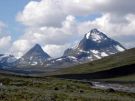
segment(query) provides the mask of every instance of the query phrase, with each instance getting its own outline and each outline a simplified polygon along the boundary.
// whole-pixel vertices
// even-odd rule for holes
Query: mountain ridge
[[[121,70],[125,68],[128,68],[128,66],[130,67],[131,65],[131,68],[133,68],[130,70],[128,71],[132,72],[132,70],[133,69],[133,71],[135,71],[134,69],[135,61],[135,48],[131,48],[133,49],[127,49],[126,51],[117,53],[118,54],[114,54],[110,56],[102,58],[103,59],[92,61],[87,63],[81,64],[76,65],[69,68],[65,68],[57,71],[52,74],[56,75],[71,74],[83,74],[81,75],[85,74],[92,73],[90,74],[96,73],[98,74],[100,72],[114,70],[120,67],[121,69]],[[128,73],[125,69],[123,72]],[[115,72],[114,73],[115,75]],[[99,78],[99,75],[98,76]]]
[[[125,48],[118,42],[108,37],[103,33],[96,29],[93,29],[91,30],[87,33],[84,35],[84,37],[80,42],[76,48],[70,48],[66,50],[65,49],[64,56],[69,56],[67,55],[78,57],[78,58],[85,57],[92,60],[101,59],[103,57],[108,56],[112,54],[116,54],[115,53],[124,51],[127,48]]]
[[[15,65],[19,65],[28,66],[26,65],[37,66],[38,65],[43,66],[44,62],[51,58],[47,53],[43,51],[43,50],[39,44],[35,44],[35,46],[34,46],[26,53],[18,60],[16,61]]]
[[[18,67],[16,68],[22,67],[20,68],[27,67],[58,67],[68,67],[79,63],[83,63],[96,60],[116,53],[125,51],[126,48],[125,48],[118,42],[108,37],[104,33],[99,31],[98,29],[94,28],[95,29],[91,29],[88,33],[85,34],[83,38],[76,47],[72,48],[70,48],[66,49],[62,57],[55,58],[51,58],[42,48],[39,44],[35,44],[35,46],[33,47],[26,53],[20,58],[14,62],[12,63],[11,67]]]

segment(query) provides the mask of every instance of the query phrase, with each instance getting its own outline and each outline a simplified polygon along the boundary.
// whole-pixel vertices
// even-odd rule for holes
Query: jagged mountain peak
[[[31,56],[36,57],[40,57],[38,56],[46,58],[50,58],[50,56],[45,52],[44,52],[42,48],[39,44],[35,44],[23,57],[27,57]]]
[[[41,47],[39,44],[35,44],[34,47],[38,48]]]
[[[90,33],[96,33],[94,34],[99,33],[101,32],[96,28],[94,28],[90,30]]]
[[[43,65],[43,63],[49,59],[50,58],[51,58],[47,53],[43,51],[42,47],[38,44],[36,44],[25,54],[17,61],[19,63],[17,64],[30,65],[34,65],[32,66],[39,65]]]
[[[118,52],[124,51],[125,49],[120,43],[108,37],[102,32],[95,28],[91,30],[87,33],[86,33],[84,37],[80,42],[77,48],[73,49],[69,49],[64,52],[64,56],[74,56],[78,58],[79,56],[79,59],[86,58],[93,60],[102,58],[103,57],[108,56],[112,54],[114,54]]]
[[[30,50],[30,52],[37,51],[42,52],[40,51],[44,52],[43,51],[42,47],[38,44],[35,44]]]
[[[103,41],[104,40],[108,39],[108,37],[103,33],[98,30],[98,29],[95,28],[89,31],[89,32],[85,34],[85,39],[94,41],[95,42],[99,43]]]
[[[96,34],[99,35],[100,31],[97,29],[95,28],[91,30],[87,33],[85,34],[87,35],[85,35],[88,40],[91,36]]]

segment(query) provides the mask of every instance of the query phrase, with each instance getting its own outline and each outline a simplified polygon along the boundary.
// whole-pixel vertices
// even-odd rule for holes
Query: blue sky
[[[24,7],[31,1],[33,0],[1,0],[0,3],[0,11],[1,17],[0,15],[0,20],[6,24],[7,26],[6,32],[7,31],[11,35],[13,40],[15,40],[19,38],[24,32],[24,28],[25,29],[23,25],[23,24],[20,23],[16,21],[16,17],[18,13],[18,12],[23,11]],[[100,17],[102,15],[98,13],[94,13],[94,14],[83,16],[85,17],[80,16],[76,16],[77,21],[81,22],[90,20],[94,20],[96,17]]]
[[[94,19],[102,16],[101,14],[97,12],[98,13],[95,13],[88,15],[81,17],[83,16],[76,16],[76,19],[80,22],[88,21],[91,20],[89,21],[96,20]]]
[[[72,47],[73,44],[81,40],[85,33],[89,32],[92,28],[96,28],[105,33],[110,37],[115,40],[120,42],[124,46],[127,48],[135,47],[135,10],[134,8],[135,0],[93,0],[79,0],[0,0],[0,24],[3,22],[7,26],[4,30],[0,25],[0,31],[2,29],[10,35],[0,35],[0,53],[15,53],[12,55],[18,56],[22,55],[32,47],[35,43],[39,43],[43,48],[46,51],[52,56],[56,57],[61,56],[65,49]],[[53,49],[54,50],[59,50],[54,53]],[[19,14],[18,18],[17,16],[18,12]],[[6,39],[6,44],[5,42]]]
[[[8,28],[7,31],[8,29],[8,33],[9,31],[14,40],[20,36],[20,34],[24,33],[23,32],[22,27],[23,29],[23,25],[22,25],[16,21],[16,16],[18,12],[23,10],[25,6],[30,0],[1,0],[0,3],[0,20],[6,24]]]

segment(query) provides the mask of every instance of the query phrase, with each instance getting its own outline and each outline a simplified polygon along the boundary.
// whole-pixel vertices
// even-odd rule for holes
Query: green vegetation
[[[61,74],[76,74],[89,73],[101,71],[107,70],[118,67],[125,66],[123,65],[135,64],[135,48],[131,49],[130,49],[124,52],[118,53],[114,55],[108,57],[102,58],[104,59],[94,61],[92,62],[87,63],[74,66],[70,68],[66,68],[58,71],[55,73],[56,75]]]
[[[131,74],[133,75],[128,75],[120,77],[112,78],[103,79],[101,80],[108,81],[119,81],[130,82],[128,83],[132,82],[130,83],[135,82],[135,74]]]
[[[87,83],[83,83],[76,81],[66,80],[62,80],[55,78],[49,78],[51,77],[45,78],[30,78],[12,76],[8,75],[4,75],[0,74],[0,82],[4,85],[0,85],[0,101],[134,101],[135,99],[135,94],[131,93],[116,92],[111,92],[108,90],[103,90],[95,89],[91,88],[89,84]]]
[[[87,83],[85,83],[73,80],[66,80],[58,78],[50,77],[45,77],[43,76],[47,74],[42,74],[42,78],[40,74],[39,73],[38,77],[20,77],[22,76],[5,75],[9,73],[1,71],[0,78],[0,101],[135,101],[135,93],[129,93],[119,92],[111,90],[103,90],[91,88],[91,84]],[[126,65],[135,64],[135,49],[131,49],[124,52],[108,57],[88,63],[83,64],[75,66],[70,68],[66,68],[56,72],[52,72],[48,74],[50,75],[71,74],[83,74],[96,72],[101,71],[109,70],[113,68],[122,67],[122,68]],[[118,81],[127,82],[122,85],[127,85],[131,87],[135,87],[135,74],[129,74],[129,75],[112,78],[100,79],[100,81],[107,81],[111,82]]]

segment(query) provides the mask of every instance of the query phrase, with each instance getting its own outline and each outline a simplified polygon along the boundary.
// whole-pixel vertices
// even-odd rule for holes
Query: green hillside
[[[106,71],[107,71],[118,68],[118,66],[120,70],[121,69],[128,68],[128,66],[132,67],[133,70],[134,69],[135,70],[134,68],[133,69],[135,63],[135,48],[127,50],[124,52],[118,53],[114,55],[107,57],[104,58],[100,60],[98,60],[91,62],[87,63],[74,66],[70,68],[66,68],[58,71],[54,73],[57,75],[66,74],[80,74],[95,73]],[[130,73],[132,71],[131,69]]]
[[[3,72],[1,73],[0,74],[0,80],[1,86],[0,101],[135,101],[135,93],[129,93],[118,91],[117,91],[110,89],[100,89],[92,88],[92,87],[91,83],[86,82],[82,82],[78,80],[73,80],[65,79],[50,77],[30,77],[13,75]],[[134,88],[135,86],[135,71],[134,67],[135,65],[135,49],[131,49],[124,52],[104,58],[103,59],[84,64],[78,65],[70,68],[66,68],[62,70],[55,72],[49,74],[52,75],[57,75],[64,78],[68,77],[72,78],[74,77],[78,79],[80,78],[85,79],[85,78],[95,76],[96,72],[98,77],[102,76],[97,74],[104,73],[108,76],[123,74],[127,72],[131,73],[131,74],[125,76],[121,76],[109,78],[100,79],[102,83],[102,81],[112,82],[116,81],[116,82],[121,84],[121,85]],[[117,81],[122,81],[122,84],[121,82]]]
[[[2,83],[0,87],[1,87],[0,97],[0,101],[135,101],[135,94],[133,93],[131,93],[112,91],[108,89],[107,90],[103,90],[91,88],[90,84],[77,81],[67,80],[63,80],[56,78],[34,78],[28,77],[30,78],[8,75],[4,74],[0,74],[0,82]]]

